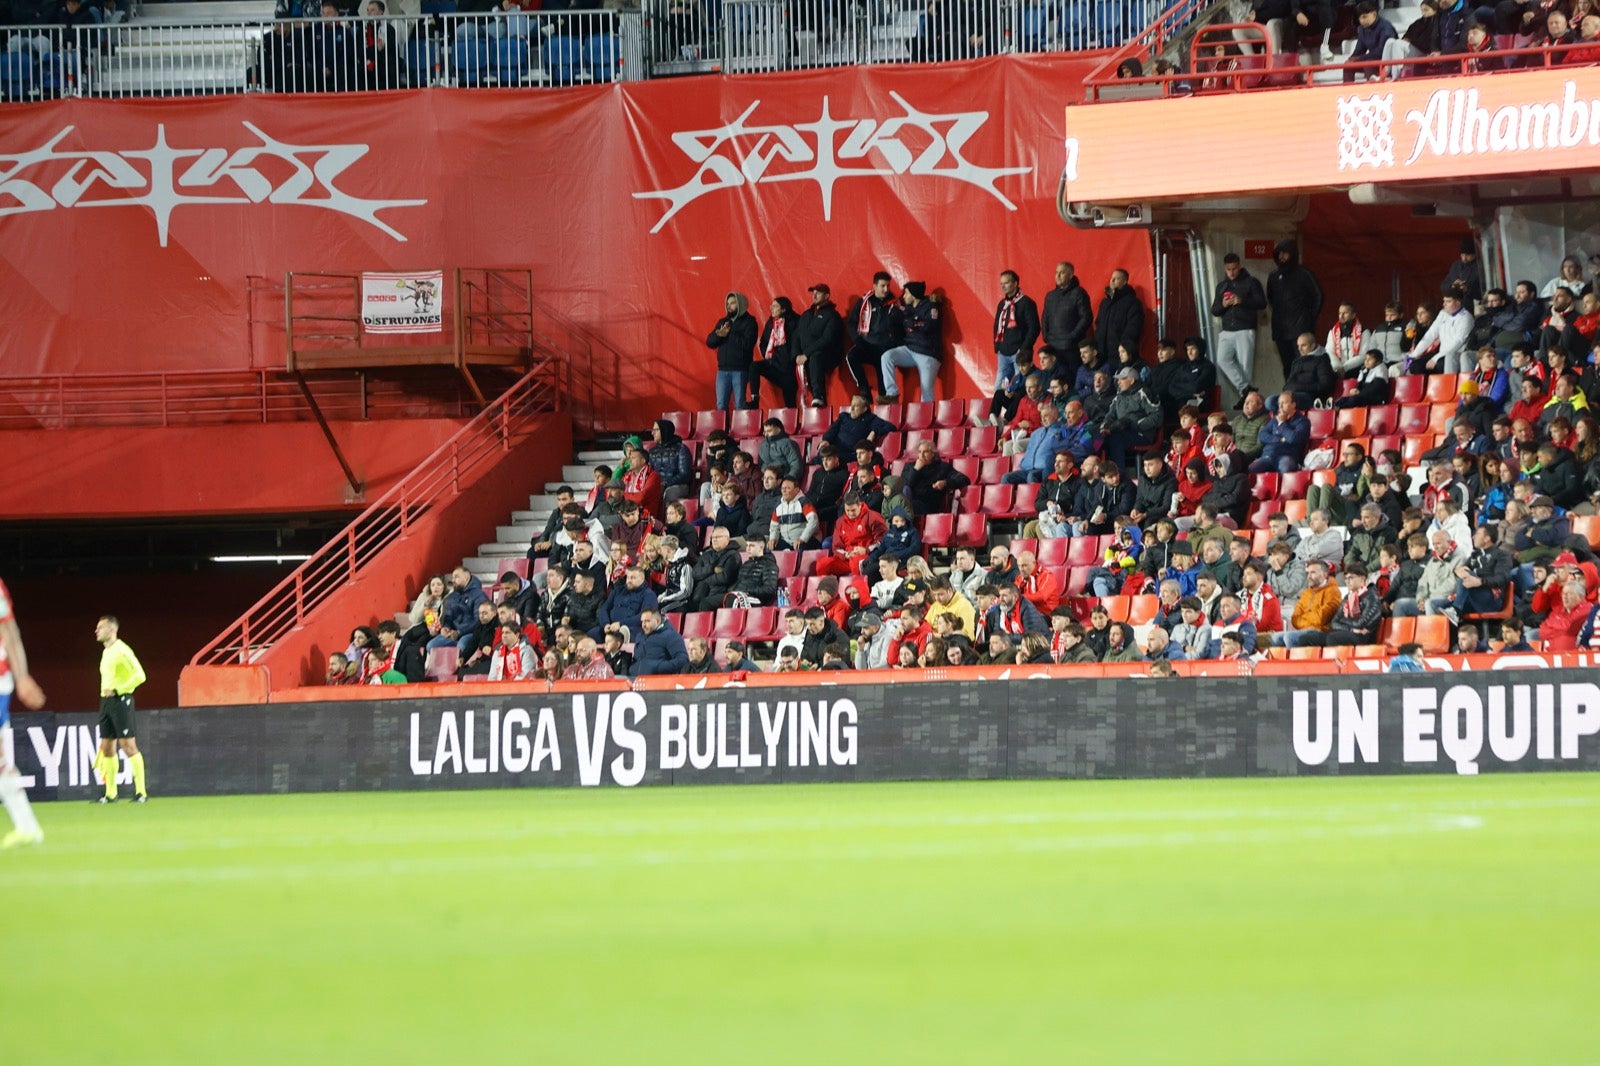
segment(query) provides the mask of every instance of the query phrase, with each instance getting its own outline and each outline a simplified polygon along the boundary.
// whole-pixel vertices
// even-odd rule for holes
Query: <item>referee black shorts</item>
[[[101,698],[98,722],[98,733],[101,740],[109,739],[113,740],[136,739],[134,699],[131,695],[114,695]]]

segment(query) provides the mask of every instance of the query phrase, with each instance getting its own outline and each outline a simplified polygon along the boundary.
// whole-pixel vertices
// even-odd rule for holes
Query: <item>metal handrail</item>
[[[203,648],[191,659],[191,665],[246,665],[294,629],[304,625],[308,616],[334,593],[367,569],[389,546],[410,532],[413,524],[445,500],[458,495],[474,473],[494,463],[527,437],[538,423],[536,416],[558,410],[559,392],[551,380],[549,363],[537,360],[531,370],[423,461]]]
[[[1369,81],[1391,81],[1406,77],[1453,77],[1465,75],[1505,73],[1565,66],[1560,57],[1597,48],[1596,41],[1577,41],[1560,45],[1532,45],[1526,47],[1412,57],[1311,64],[1274,64],[1274,57],[1294,56],[1292,52],[1273,52],[1269,29],[1260,23],[1227,23],[1208,26],[1195,37],[1197,47],[1206,33],[1242,31],[1267,42],[1264,52],[1227,57],[1238,65],[1223,67],[1209,63],[1203,70],[1197,60],[1193,71],[1122,78],[1103,76],[1108,66],[1114,72],[1124,53],[1116,53],[1084,81],[1087,100],[1097,102],[1104,91],[1144,85],[1157,90],[1150,95],[1170,96],[1273,90],[1313,84],[1317,74],[1327,72],[1351,72],[1364,77],[1349,84],[1352,90]],[[1594,66],[1593,61],[1569,65]]]

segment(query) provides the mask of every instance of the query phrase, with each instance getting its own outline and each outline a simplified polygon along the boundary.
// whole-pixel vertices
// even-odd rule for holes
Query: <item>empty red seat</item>
[[[1338,437],[1346,439],[1366,435],[1368,419],[1368,409],[1359,407],[1339,409],[1335,412],[1335,433]]]
[[[1062,584],[1064,595],[1070,597],[1082,596],[1087,589],[1089,570],[1085,567],[1072,567],[1063,565],[1068,577]]]
[[[898,403],[880,403],[872,406],[873,413],[891,423],[904,428],[903,424],[904,410]]]
[[[977,484],[956,491],[954,499],[956,513],[974,513],[981,510],[982,502],[983,488]]]
[[[697,411],[694,416],[693,427],[693,438],[699,440],[705,440],[714,430],[727,430],[727,413],[719,410]]]
[[[739,409],[732,412],[728,432],[735,438],[758,438],[762,436],[762,427],[763,416],[761,411],[756,409]]]
[[[1002,483],[982,486],[982,499],[979,510],[983,514],[996,517],[1003,517],[1010,513],[1013,500],[1013,486]]]
[[[1015,487],[1016,491],[1010,511],[1010,516],[1035,515],[1038,509],[1037,502],[1037,497],[1042,487],[1040,483],[1026,483]]]
[[[1368,409],[1367,414],[1365,432],[1374,436],[1398,433],[1399,411],[1399,404],[1387,404]]]
[[[1284,500],[1304,499],[1311,484],[1311,472],[1302,470],[1280,475],[1280,485],[1277,499]]]
[[[1424,403],[1412,403],[1403,405],[1400,409],[1397,430],[1401,435],[1409,435],[1427,432],[1429,421],[1431,417],[1431,405]]]
[[[680,438],[689,438],[692,434],[694,419],[693,413],[688,411],[674,411],[664,413],[659,417],[672,423],[675,431]]]
[[[935,406],[934,425],[939,428],[947,428],[964,427],[968,422],[967,407],[967,401],[959,399],[939,400]]]
[[[1043,539],[1039,542],[1038,557],[1039,565],[1052,567],[1067,564],[1068,547],[1074,542],[1071,538],[1056,537]]]
[[[759,607],[748,609],[745,616],[745,632],[743,638],[747,641],[761,641],[777,639],[783,631],[782,611],[775,607]]]
[[[938,445],[936,432],[930,429],[921,429],[919,430],[907,430],[902,433],[902,456],[909,457],[914,457],[921,442],[925,440],[933,442],[937,453]]]
[[[771,408],[764,411],[764,419],[776,418],[782,424],[786,433],[793,435],[797,434],[799,422],[799,411],[794,408]]]
[[[1259,501],[1263,501],[1275,499],[1279,488],[1279,476],[1275,473],[1253,474],[1252,481],[1251,499]]]
[[[744,636],[746,631],[746,611],[741,608],[720,608],[715,612],[709,635],[710,639],[719,640],[737,639]]]
[[[1393,380],[1392,399],[1395,404],[1410,404],[1420,402],[1425,395],[1426,379],[1419,376],[1405,376]]]
[[[1313,443],[1319,442],[1333,435],[1335,425],[1336,411],[1329,409],[1313,409],[1305,412],[1311,427],[1311,439]]]
[[[967,454],[981,456],[992,456],[998,454],[998,430],[993,427],[987,427],[980,429],[974,429],[967,434],[965,446]]]
[[[954,543],[956,516],[948,513],[938,513],[924,516],[921,534],[924,547],[950,548]]]
[[[1098,546],[1098,538],[1086,537],[1070,538],[1065,561],[1066,565],[1075,567],[1090,566],[1094,565],[1099,561]]]
[[[799,420],[799,432],[803,435],[809,437],[816,437],[825,434],[832,425],[836,415],[835,411],[828,407],[807,407],[801,412]],[[854,457],[846,457],[847,460]]]
[[[1401,450],[1403,463],[1408,467],[1419,464],[1422,460],[1422,456],[1436,446],[1436,441],[1433,435],[1425,432],[1405,436]]]
[[[683,614],[679,629],[680,635],[686,640],[694,637],[709,638],[711,634],[715,616],[713,612],[706,611]]]
[[[898,460],[902,454],[903,440],[901,433],[895,431],[887,434],[879,443],[878,450],[885,462],[892,463]]]
[[[1371,439],[1371,454],[1379,455],[1388,450],[1400,451],[1403,447],[1404,438],[1398,434],[1376,436]]]
[[[978,457],[964,455],[950,458],[951,465],[966,477],[972,484],[977,485],[981,480],[981,461]]]
[[[1455,414],[1456,406],[1455,402],[1437,402],[1431,405],[1429,421],[1427,431],[1437,436],[1445,434],[1448,430],[1449,425]]]
[[[931,403],[915,402],[908,404],[904,407],[900,422],[900,429],[905,430],[916,430],[929,429],[934,426],[935,405]]]
[[[936,430],[936,451],[942,458],[953,459],[967,454],[967,430],[963,428],[953,428]]]
[[[1011,472],[1013,461],[1012,457],[1006,456],[992,456],[980,459],[980,483],[989,484],[1001,482],[1005,474]]]
[[[793,550],[776,550],[772,552],[779,579],[783,580],[797,576],[800,552]]]
[[[988,540],[988,518],[985,514],[956,515],[954,537],[954,547],[986,548]]]
[[[1458,398],[1459,376],[1451,374],[1433,375],[1427,379],[1426,396],[1427,400],[1436,404],[1447,402],[1454,404]]]

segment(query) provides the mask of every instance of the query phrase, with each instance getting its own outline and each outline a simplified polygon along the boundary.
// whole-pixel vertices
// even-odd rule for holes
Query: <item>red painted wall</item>
[[[153,429],[121,428],[0,432],[0,455],[7,456],[8,476],[0,481],[0,517],[43,519],[176,516],[359,510],[339,465],[317,425],[309,423],[276,423],[263,425]],[[366,483],[365,501],[373,501],[466,423],[447,419],[332,423],[333,432],[358,476]]]

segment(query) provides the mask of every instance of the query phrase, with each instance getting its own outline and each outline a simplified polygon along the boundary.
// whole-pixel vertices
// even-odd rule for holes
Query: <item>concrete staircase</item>
[[[563,467],[562,480],[546,483],[544,493],[529,496],[528,509],[512,511],[508,523],[496,527],[496,541],[479,544],[477,555],[463,560],[464,565],[487,586],[497,580],[506,567],[506,560],[523,558],[535,536],[543,531],[546,522],[556,506],[555,491],[562,485],[572,486],[580,503],[591,487],[593,466],[601,463],[616,467],[620,460],[620,444],[609,446],[598,443],[577,452],[573,463]]]
[[[114,51],[100,63],[91,90],[94,94],[114,96],[196,94],[244,91],[248,85],[248,73],[257,60],[260,42],[274,16],[273,0],[206,0],[199,2],[145,4],[137,20],[111,29]]]

